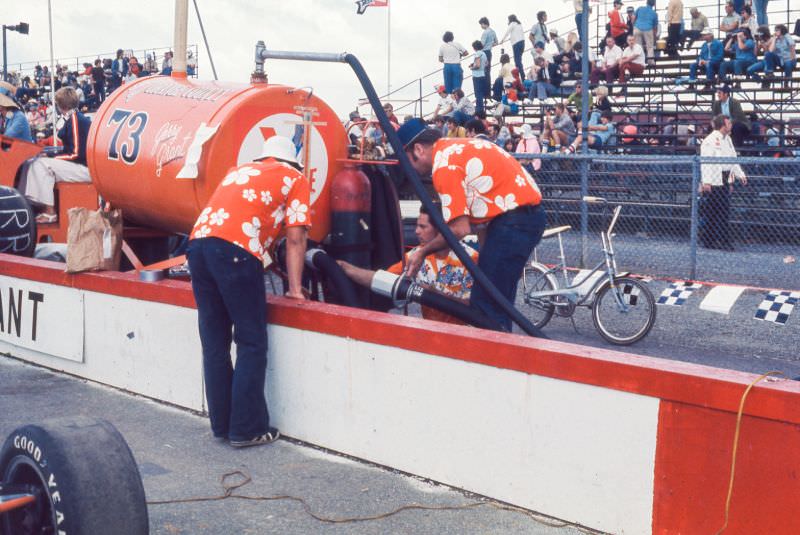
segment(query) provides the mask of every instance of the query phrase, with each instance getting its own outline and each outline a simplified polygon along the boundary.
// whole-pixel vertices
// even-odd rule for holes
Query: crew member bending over
[[[452,250],[445,248],[426,256],[415,278],[415,282],[468,304],[473,284],[472,277]],[[421,206],[416,225],[415,232],[420,244],[406,254],[406,258],[431,241],[439,236],[439,232],[433,224],[425,207]],[[375,271],[357,267],[345,261],[337,261],[349,278],[360,285],[370,287]],[[422,318],[444,322],[463,324],[461,320],[432,308],[422,306]],[[389,272],[400,275],[404,270],[403,262],[399,262],[385,269]],[[465,243],[460,244],[476,263],[478,259],[478,252]]]
[[[268,262],[271,246],[282,229],[286,228],[287,252],[288,297],[302,299],[301,281],[306,243],[306,229],[311,224],[309,212],[310,185],[300,172],[294,144],[286,137],[274,136],[266,141],[256,163],[244,164],[230,170],[219,185],[194,225],[187,252],[197,310],[209,415],[214,436],[230,441],[231,446],[244,447],[270,443],[279,437],[278,429],[269,426],[269,415],[264,392],[267,361],[267,336],[265,290],[263,267]],[[230,347],[232,339],[237,345],[236,368],[231,365]]]
[[[64,151],[52,158],[40,157],[33,161],[24,180],[24,184],[20,183],[20,188],[33,205],[41,207],[41,211],[36,218],[37,223],[54,223],[58,218],[55,210],[54,187],[56,182],[89,183],[91,179],[86,164],[86,154],[87,138],[91,123],[90,119],[78,111],[79,98],[73,87],[64,87],[55,92],[55,103],[58,110],[67,119],[57,134],[63,145]]]
[[[433,185],[441,200],[443,216],[457,238],[461,239],[471,231],[471,224],[477,229],[480,245],[479,267],[507,300],[513,303],[516,295],[517,284],[525,264],[542,235],[546,224],[546,217],[540,205],[542,197],[537,184],[520,163],[496,145],[484,139],[441,139],[437,131],[427,128],[424,122],[417,118],[405,123],[397,132],[414,169],[422,176],[432,175]],[[506,330],[511,331],[511,318],[479,284],[474,286],[471,296],[471,306],[499,323]],[[407,274],[415,276],[426,256],[447,247],[444,237],[438,236],[408,256]]]

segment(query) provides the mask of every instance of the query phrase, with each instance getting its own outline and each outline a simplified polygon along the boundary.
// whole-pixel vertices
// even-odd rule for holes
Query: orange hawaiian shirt
[[[524,205],[538,205],[542,198],[540,190],[533,178],[511,155],[490,141],[478,138],[441,139],[434,144],[433,184],[440,198],[444,220],[449,221],[466,214],[472,223],[484,223],[503,213]]]
[[[219,238],[241,247],[266,263],[270,263],[271,245],[284,227],[311,226],[309,209],[310,189],[308,180],[291,165],[271,159],[265,161],[248,163],[231,169],[219,185],[198,218],[190,235],[190,239],[213,237]]]

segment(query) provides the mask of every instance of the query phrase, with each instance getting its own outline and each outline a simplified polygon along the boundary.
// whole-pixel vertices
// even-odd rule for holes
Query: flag
[[[357,14],[362,14],[365,12],[366,8],[371,6],[376,7],[387,7],[389,4],[389,0],[356,0],[357,10]]]

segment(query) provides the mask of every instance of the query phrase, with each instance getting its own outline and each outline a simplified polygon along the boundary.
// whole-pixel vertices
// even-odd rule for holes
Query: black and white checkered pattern
[[[777,290],[768,292],[756,311],[754,319],[785,325],[796,304],[800,299],[800,292],[778,291]]]
[[[640,293],[639,288],[631,284],[624,284],[622,288],[623,292],[622,299],[626,304],[634,306],[638,304],[638,297]]]
[[[662,292],[657,301],[657,304],[671,306],[683,306],[685,303],[695,290],[703,286],[700,284],[683,281],[677,281],[672,283]]]

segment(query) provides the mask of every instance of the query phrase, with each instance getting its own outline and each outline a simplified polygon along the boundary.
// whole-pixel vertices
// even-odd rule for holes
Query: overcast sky
[[[252,59],[255,41],[264,40],[269,48],[329,52],[351,51],[362,61],[381,95],[385,92],[387,84],[387,8],[369,7],[364,15],[357,15],[354,0],[251,0],[225,1],[197,0],[221,80],[246,82],[253,67]],[[480,36],[479,17],[488,16],[499,37],[504,33],[508,14],[515,13],[526,28],[533,24],[538,6],[529,1],[519,0],[492,2],[484,0],[391,0],[391,77],[394,88],[439,68],[437,54],[443,32],[450,29],[465,47]],[[91,0],[73,1],[53,0],[54,49],[56,58],[97,55],[118,49],[138,49],[171,46],[173,27],[173,2],[169,0]],[[352,109],[362,92],[348,68],[342,65],[325,65],[305,63],[269,62],[267,66],[270,82],[298,86],[310,86],[342,116]],[[43,60],[49,57],[47,0],[2,1],[2,23],[11,25],[23,20],[31,25],[30,35],[8,32],[8,59],[11,69],[16,63]],[[551,20],[571,13],[572,1],[554,0],[545,5]],[[194,10],[190,1],[189,43],[203,44]],[[200,64],[203,79],[212,77],[205,53],[201,47]],[[569,18],[553,26],[564,30],[575,23]],[[424,90],[429,91],[440,79],[425,80]]]

